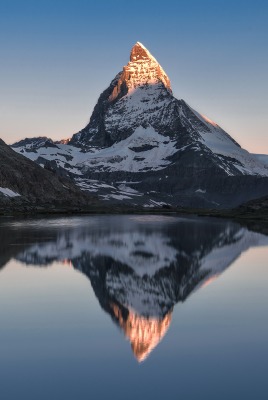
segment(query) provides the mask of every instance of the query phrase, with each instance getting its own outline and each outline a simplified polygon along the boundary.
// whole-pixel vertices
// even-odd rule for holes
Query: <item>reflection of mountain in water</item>
[[[76,227],[44,228],[38,240],[33,244],[26,245],[24,249],[17,252],[16,259],[26,264],[46,266],[55,261],[69,260],[74,267],[88,277],[101,306],[124,332],[131,343],[132,349],[137,359],[143,361],[164,336],[171,322],[172,309],[177,302],[182,302],[193,292],[219,275],[244,251],[250,247],[268,243],[268,238],[260,234],[251,232],[235,223],[223,221],[203,219],[185,219],[162,217],[155,218],[131,217],[110,217],[96,218],[95,223],[88,225],[87,221],[94,222],[94,217],[90,219],[84,218]]]
[[[114,304],[110,304],[112,313],[119,325],[123,330],[126,336],[130,341],[133,352],[139,362],[143,361],[158,344],[164,336],[171,322],[171,312],[167,313],[163,318],[151,317],[143,317],[130,310],[125,316],[122,308],[118,305]]]

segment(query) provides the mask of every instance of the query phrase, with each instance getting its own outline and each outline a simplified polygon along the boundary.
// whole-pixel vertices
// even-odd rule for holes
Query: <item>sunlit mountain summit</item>
[[[251,199],[268,195],[268,158],[261,158],[241,148],[239,144],[215,122],[196,111],[183,100],[174,97],[168,76],[162,67],[145,46],[138,41],[131,49],[130,60],[115,77],[107,88],[101,93],[86,127],[67,140],[54,142],[50,139],[38,138],[26,139],[14,144],[13,148],[18,152],[35,161],[40,165],[52,169],[59,174],[65,174],[74,180],[81,189],[95,194],[107,202],[136,204],[148,207],[167,205],[183,207],[215,208],[232,207]]]
[[[12,257],[26,266],[47,267],[58,261],[88,278],[101,307],[119,328],[130,343],[135,358],[140,362],[144,361],[165,337],[171,323],[173,310],[177,303],[183,304],[189,297],[215,280],[245,251],[253,246],[267,245],[268,241],[267,237],[250,231],[233,222],[218,220],[153,216],[116,216],[112,217],[90,217],[63,219],[36,221],[29,221],[24,227],[20,221],[5,230],[5,234],[1,239],[0,265],[5,265]]]

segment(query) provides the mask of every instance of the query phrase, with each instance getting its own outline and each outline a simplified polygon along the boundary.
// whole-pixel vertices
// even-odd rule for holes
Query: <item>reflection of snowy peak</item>
[[[99,257],[110,257],[115,261],[127,266],[140,276],[148,275],[149,276],[153,275],[160,269],[168,267],[176,261],[176,250],[168,244],[168,238],[163,236],[159,233],[146,234],[136,231],[123,233],[115,232],[113,234],[109,233],[105,235],[85,235],[81,232],[80,234],[76,232],[70,233],[67,237],[64,235],[59,235],[55,241],[41,244],[37,243],[28,248],[16,258],[21,261],[30,264],[48,265],[54,261],[70,260],[71,261],[79,259],[85,254],[89,254],[91,259]]]
[[[242,202],[268,193],[268,168],[263,159],[244,150],[222,129],[214,122],[192,109],[185,101],[177,99],[173,96],[169,79],[160,65],[144,46],[138,42],[132,48],[129,62],[113,80],[110,85],[100,96],[87,126],[72,137],[70,141],[54,143],[47,141],[42,145],[42,137],[39,143],[35,137],[33,144],[30,139],[14,144],[15,149],[43,166],[48,162],[56,170],[65,169],[82,189],[97,193],[102,199],[128,202],[152,207],[164,203],[173,205],[203,207],[219,207],[234,206]],[[120,188],[122,182],[127,183],[129,190],[125,191]]]
[[[201,226],[194,221],[180,222],[181,230],[177,233],[175,227],[162,231],[141,228],[136,222],[130,222],[130,229],[122,230],[118,227],[110,228],[97,232],[84,229],[74,229],[67,232],[59,232],[52,241],[37,243],[28,247],[16,256],[17,260],[30,265],[48,265],[56,261],[70,261],[75,268],[86,274],[94,285],[104,284],[107,295],[128,309],[131,309],[143,316],[164,316],[177,301],[185,299],[198,284],[220,274],[244,251],[250,247],[268,243],[266,237],[230,223],[208,226],[205,221]],[[196,238],[190,245],[188,239],[189,235]]]
[[[138,361],[140,362],[144,361],[151,352],[159,343],[165,335],[171,323],[171,312],[167,314],[162,318],[160,319],[152,317],[147,318],[134,313],[130,311],[126,314],[123,308],[113,303],[110,306],[110,312],[123,331],[127,339],[131,342],[131,346],[134,354]]]
[[[172,309],[177,302],[183,302],[191,294],[217,277],[244,251],[253,246],[268,244],[267,237],[247,230],[231,222],[159,217],[146,217],[111,217],[105,220],[105,227],[101,223],[102,219],[96,220],[97,224],[87,225],[87,220],[83,227],[64,230],[58,229],[49,231],[44,241],[40,238],[35,245],[29,245],[16,255],[16,259],[28,265],[48,265],[56,261],[70,264],[89,278],[93,289],[102,307],[122,329],[130,341],[134,353],[139,361],[143,361],[164,336],[171,322]]]

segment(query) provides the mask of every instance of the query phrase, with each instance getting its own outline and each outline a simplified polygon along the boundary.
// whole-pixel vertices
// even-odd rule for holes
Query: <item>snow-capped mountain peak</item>
[[[156,85],[161,82],[171,93],[170,81],[167,75],[163,69],[157,61],[143,45],[138,41],[133,47],[130,54],[130,60],[127,65],[123,67],[123,71],[121,72],[117,83],[109,97],[109,101],[113,101],[121,95],[121,97],[126,94],[130,94],[139,87],[145,85]]]
[[[151,60],[156,61],[147,48],[140,42],[136,42],[136,44],[132,47],[130,55],[130,60],[131,62],[135,62],[138,60]]]
[[[183,100],[173,97],[169,78],[159,63],[141,43],[137,42],[131,49],[130,60],[115,77],[107,89],[100,95],[87,126],[79,132],[73,135],[69,142],[56,142],[34,143],[25,141],[15,144],[15,150],[44,166],[48,163],[54,170],[67,171],[82,189],[97,192],[102,199],[124,201],[145,206],[166,205],[193,207],[232,207],[254,198],[268,195],[268,167],[263,158],[258,157],[241,148],[237,142],[215,122],[196,111]],[[122,191],[122,184],[127,190]]]

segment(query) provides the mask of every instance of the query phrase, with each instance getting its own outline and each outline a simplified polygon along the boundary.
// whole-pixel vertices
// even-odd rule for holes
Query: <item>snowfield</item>
[[[35,161],[40,157],[50,161],[55,160],[57,165],[68,170],[77,175],[82,175],[81,169],[97,169],[100,171],[116,171],[145,172],[149,169],[158,170],[165,168],[171,162],[167,159],[177,151],[176,146],[176,141],[171,139],[156,132],[152,127],[144,128],[140,126],[134,132],[131,136],[107,148],[92,148],[90,152],[83,152],[80,148],[70,145],[60,144],[55,147],[41,147],[32,152],[21,147],[14,148],[15,151],[22,154]]]

